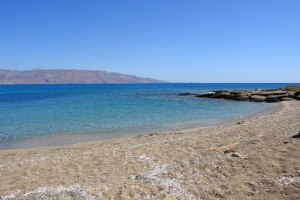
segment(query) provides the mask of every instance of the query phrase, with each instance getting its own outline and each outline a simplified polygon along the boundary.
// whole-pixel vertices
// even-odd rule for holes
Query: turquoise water
[[[0,85],[0,149],[10,148],[22,146],[16,144],[28,141],[25,146],[38,145],[39,141],[55,136],[59,136],[90,135],[101,138],[101,136],[118,137],[125,135],[131,135],[159,131],[172,130],[177,128],[188,127],[196,124],[201,125],[211,125],[222,120],[226,120],[236,118],[247,114],[266,109],[271,107],[271,104],[261,103],[241,102],[224,100],[178,96],[180,92],[202,93],[219,89],[252,89],[259,88],[263,89],[280,87],[288,84],[118,84],[114,85],[106,84],[98,85]]]

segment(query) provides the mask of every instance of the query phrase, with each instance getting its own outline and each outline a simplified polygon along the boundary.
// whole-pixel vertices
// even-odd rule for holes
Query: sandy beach
[[[5,150],[0,150],[0,199],[171,199],[300,199],[300,138],[290,137],[300,132],[300,101],[278,102],[276,108],[272,113],[266,115],[238,121],[229,124],[218,126],[197,128],[169,133],[156,133],[140,136],[97,141],[63,146]]]

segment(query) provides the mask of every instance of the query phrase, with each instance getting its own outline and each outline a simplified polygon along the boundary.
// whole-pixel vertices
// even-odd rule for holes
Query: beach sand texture
[[[160,199],[296,199],[300,199],[300,138],[291,138],[300,132],[300,101],[276,103],[276,108],[272,113],[262,116],[235,122],[226,125],[198,128],[170,133],[156,133],[133,137],[106,140],[63,146],[7,150],[0,150],[0,199]]]

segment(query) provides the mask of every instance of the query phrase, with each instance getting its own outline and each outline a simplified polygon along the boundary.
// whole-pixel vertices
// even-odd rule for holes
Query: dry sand
[[[300,101],[278,103],[275,110],[270,114],[220,126],[199,128],[170,133],[157,133],[140,136],[91,142],[65,146],[35,148],[27,149],[4,150],[0,151],[0,199],[24,199],[300,199],[300,138],[290,138],[300,131]]]

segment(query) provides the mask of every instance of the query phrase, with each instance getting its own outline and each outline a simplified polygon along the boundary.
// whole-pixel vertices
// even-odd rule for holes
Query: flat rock
[[[235,91],[230,91],[231,94],[238,95],[245,92],[243,91],[245,90],[233,90]]]
[[[267,97],[265,96],[255,95],[251,95],[250,97],[250,101],[257,102],[261,102],[265,101]]]
[[[275,103],[281,101],[279,99],[275,98],[267,98],[266,97],[265,102],[270,103]]]
[[[242,95],[238,95],[233,98],[235,100],[247,100],[250,98],[245,94],[240,94]]]
[[[225,95],[221,93],[216,93],[212,95],[211,98],[223,98],[227,95]]]
[[[229,100],[235,99],[233,98],[237,96],[235,95],[230,93],[230,94],[227,95],[223,98],[226,99],[231,99]]]
[[[289,97],[285,97],[281,98],[281,101],[292,101],[293,99]]]
[[[280,99],[286,97],[288,97],[288,93],[280,95],[268,95],[267,98],[275,98]]]
[[[295,92],[291,91],[286,92],[288,93],[288,96],[292,98],[295,97]]]
[[[282,91],[278,90],[276,91],[262,91],[254,92],[251,94],[256,95],[264,96],[275,95],[283,95],[287,93],[286,91]]]

